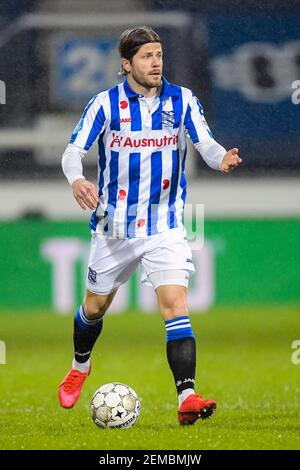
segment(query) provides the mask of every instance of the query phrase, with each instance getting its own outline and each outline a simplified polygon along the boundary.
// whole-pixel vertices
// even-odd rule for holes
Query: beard
[[[138,84],[146,89],[150,89],[159,87],[161,84],[161,75],[154,76],[147,78],[147,76],[140,75],[133,71],[132,72],[132,77]],[[157,83],[154,82],[156,81]]]

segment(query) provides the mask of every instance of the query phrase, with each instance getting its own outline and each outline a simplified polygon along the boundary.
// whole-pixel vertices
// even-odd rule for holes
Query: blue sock
[[[188,315],[169,320],[165,321],[167,336],[167,356],[170,367],[172,371],[178,395],[187,389],[194,389],[195,382],[196,360],[196,346],[195,339]]]
[[[82,304],[78,309],[75,316],[74,321],[74,334],[73,338],[74,342],[75,360],[80,363],[84,363],[89,359],[94,345],[102,330],[103,324],[103,318],[101,317],[92,320],[88,319],[85,313]]]

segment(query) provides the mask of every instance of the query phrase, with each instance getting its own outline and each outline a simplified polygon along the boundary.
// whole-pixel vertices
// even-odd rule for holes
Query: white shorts
[[[174,228],[162,233],[143,238],[116,239],[96,232],[92,232],[91,248],[86,279],[86,286],[89,291],[101,295],[105,295],[110,293],[117,289],[126,282],[139,265],[141,269],[141,282],[151,285],[155,288],[163,284],[178,284],[186,285],[186,281],[181,282],[180,276],[173,272],[169,282],[159,276],[148,276],[154,273],[171,270],[185,270],[185,280],[189,272],[194,272],[195,270],[192,260],[192,251],[185,237],[186,233],[185,228]]]

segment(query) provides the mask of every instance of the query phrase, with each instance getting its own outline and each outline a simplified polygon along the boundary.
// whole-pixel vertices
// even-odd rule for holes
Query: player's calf
[[[59,400],[61,405],[65,408],[71,408],[78,400],[84,383],[91,370],[90,356],[95,343],[101,332],[103,325],[103,321],[102,317],[93,319],[92,320],[87,317],[83,306],[81,305],[77,311],[74,320],[74,333],[73,337],[75,354],[73,359],[72,368],[62,381],[59,388]]]
[[[195,393],[194,389],[195,385],[196,353],[196,343],[189,317],[187,316],[176,317],[171,320],[165,321],[167,336],[167,356],[169,364],[173,374],[178,395],[179,404],[178,417],[180,425],[193,424],[198,418],[205,419],[212,415],[216,408],[216,402],[213,400],[202,400],[201,396]]]

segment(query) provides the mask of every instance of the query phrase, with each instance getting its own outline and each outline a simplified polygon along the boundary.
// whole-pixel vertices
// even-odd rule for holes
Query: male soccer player
[[[166,329],[167,357],[174,378],[179,400],[178,418],[181,425],[192,424],[200,417],[204,419],[210,416],[216,408],[215,400],[204,400],[201,395],[195,393],[196,343],[188,314],[187,293],[189,273],[194,271],[191,252],[182,221],[182,216],[186,195],[185,163],[187,134],[208,165],[227,174],[241,163],[237,147],[227,151],[214,140],[205,120],[201,104],[189,89],[169,83],[162,75],[162,45],[158,34],[149,27],[138,27],[124,31],[120,38],[121,71],[126,77],[124,82],[96,95],[87,105],[64,153],[62,161],[63,170],[73,190],[74,196],[82,209],[93,209],[90,223],[92,237],[86,284],[86,294],[82,304],[77,310],[74,321],[74,343],[75,355],[71,369],[59,386],[59,402],[65,408],[72,408],[78,399],[84,382],[91,370],[90,356],[94,345],[102,330],[103,318],[119,287],[128,280],[132,272],[140,265],[142,270],[142,281],[153,285]],[[97,138],[99,153],[98,189],[83,177],[82,159]]]

